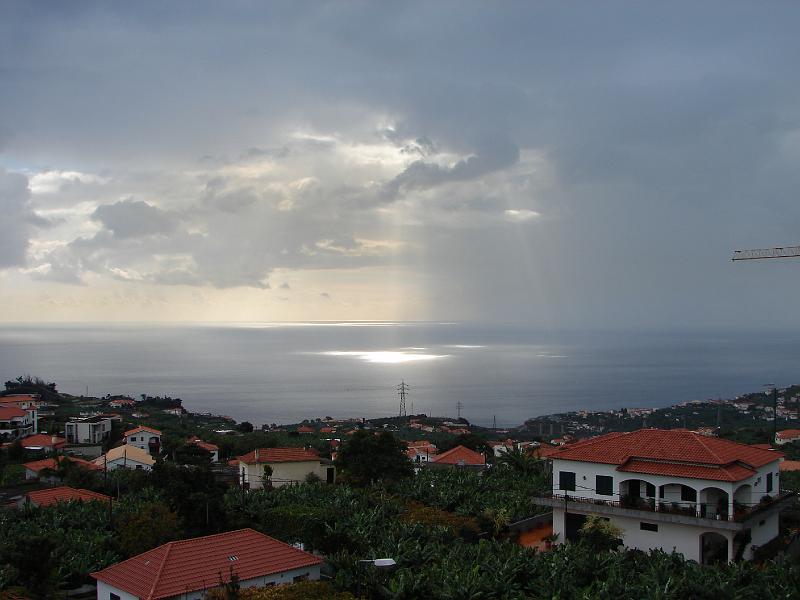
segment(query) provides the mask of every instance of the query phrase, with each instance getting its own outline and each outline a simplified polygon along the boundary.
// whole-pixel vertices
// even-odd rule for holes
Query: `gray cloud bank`
[[[637,326],[783,324],[790,309],[775,308],[762,290],[779,284],[788,298],[800,291],[796,264],[732,265],[726,260],[732,248],[799,243],[800,79],[796,72],[798,6],[787,3],[770,7],[736,2],[578,5],[543,3],[400,3],[393,5],[314,3],[257,6],[247,3],[137,4],[80,2],[65,4],[4,3],[0,10],[0,196],[0,268],[21,268],[38,281],[80,284],[93,275],[132,283],[269,289],[274,270],[408,268],[426,284],[427,317],[522,321],[545,326]]]

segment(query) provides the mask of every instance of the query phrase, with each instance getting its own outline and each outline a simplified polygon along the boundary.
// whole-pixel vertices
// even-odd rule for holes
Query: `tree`
[[[243,433],[251,433],[253,432],[254,428],[253,424],[247,421],[244,421],[237,425],[237,430]]]
[[[212,456],[210,452],[193,443],[185,443],[175,448],[174,453],[174,459],[177,464],[186,465],[210,465],[212,461]]]
[[[344,475],[356,484],[365,484],[378,480],[386,479],[390,480],[406,477],[413,474],[413,467],[406,454],[406,447],[404,443],[398,440],[390,432],[381,432],[376,435],[366,430],[359,430],[346,442],[342,446],[336,461],[337,467],[341,469]]]
[[[622,542],[623,530],[611,523],[608,519],[595,515],[589,515],[579,531],[581,540],[589,546],[594,552],[601,552],[618,548]]]
[[[179,537],[181,533],[180,521],[177,514],[171,511],[161,503],[157,502],[143,502],[135,504],[130,512],[119,516],[117,527],[121,549],[128,556],[136,555],[175,539]]]
[[[519,448],[511,448],[501,453],[496,460],[497,464],[505,467],[522,474],[529,474],[543,471],[543,462],[533,456],[529,453]]]
[[[20,439],[16,439],[8,448],[8,459],[13,462],[18,462],[24,459],[25,455],[25,450],[21,443]]]

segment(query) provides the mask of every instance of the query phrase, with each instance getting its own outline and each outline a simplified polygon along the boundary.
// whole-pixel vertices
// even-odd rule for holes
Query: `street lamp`
[[[356,595],[359,599],[361,595],[361,584],[360,567],[363,565],[372,564],[376,569],[386,570],[390,569],[396,565],[396,561],[392,558],[380,558],[378,559],[364,559],[356,561],[356,565],[359,569],[357,572],[357,578]]]
[[[769,383],[762,386],[766,388],[765,395],[772,394],[773,404],[773,431],[772,440],[770,441],[770,445],[775,444],[777,437],[777,387],[773,383]]]

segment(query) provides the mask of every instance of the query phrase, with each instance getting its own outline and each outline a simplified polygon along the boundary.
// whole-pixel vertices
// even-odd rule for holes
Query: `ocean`
[[[533,416],[580,409],[597,410],[625,407],[664,406],[685,401],[724,398],[759,390],[768,382],[783,386],[800,381],[800,332],[783,334],[647,332],[561,333],[459,323],[347,323],[157,324],[0,324],[0,376],[4,381],[28,374],[56,382],[59,390],[73,394],[88,394],[166,395],[183,398],[186,410],[227,415],[255,423],[290,423],[313,417],[385,416],[398,414],[399,402],[396,388],[402,381],[410,385],[406,411],[437,416],[462,416],[480,425],[516,426]]]

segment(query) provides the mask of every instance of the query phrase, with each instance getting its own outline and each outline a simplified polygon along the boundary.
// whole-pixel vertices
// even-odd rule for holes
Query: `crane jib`
[[[793,246],[791,247],[779,247],[764,249],[758,249],[734,251],[732,261],[745,260],[751,260],[777,258],[789,258],[800,257],[800,246]]]

